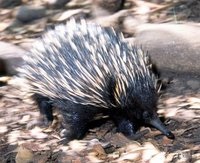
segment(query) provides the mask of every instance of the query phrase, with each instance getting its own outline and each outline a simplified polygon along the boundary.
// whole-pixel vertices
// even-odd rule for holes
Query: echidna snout
[[[160,131],[166,136],[170,139],[174,139],[175,137],[173,133],[165,127],[163,123],[162,123],[158,117],[154,119],[153,118],[150,122],[149,120],[149,124],[150,124],[154,127]]]
[[[167,129],[165,125],[162,123],[157,114],[155,110],[156,110],[158,109],[153,110],[153,109],[150,111],[144,111],[142,114],[142,118],[141,116],[142,122],[143,122],[148,125],[150,125],[154,127],[160,131],[162,132],[160,133],[162,133],[170,139],[174,139],[175,137],[173,133]]]

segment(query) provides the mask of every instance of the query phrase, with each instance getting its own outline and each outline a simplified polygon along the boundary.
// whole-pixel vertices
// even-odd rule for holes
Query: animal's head
[[[165,126],[160,120],[157,113],[157,104],[158,96],[156,91],[154,87],[141,87],[139,88],[134,88],[128,92],[127,92],[126,96],[122,97],[123,105],[124,108],[122,109],[126,109],[130,118],[135,120],[143,125],[150,125],[154,127],[160,131],[169,138],[174,140],[174,136]]]

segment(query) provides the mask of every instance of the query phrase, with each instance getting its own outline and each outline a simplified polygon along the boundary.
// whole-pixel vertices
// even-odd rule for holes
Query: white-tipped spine
[[[65,25],[60,25],[55,28],[55,30],[50,30],[39,40],[35,43],[29,55],[24,58],[27,63],[22,71],[31,82],[30,86],[33,92],[37,92],[45,95],[51,98],[59,98],[68,100],[85,105],[92,105],[107,108],[111,105],[114,106],[115,104],[105,100],[105,94],[109,94],[110,92],[104,89],[111,87],[108,84],[108,78],[110,77],[115,79],[114,94],[117,105],[121,105],[121,96],[127,96],[127,91],[129,87],[146,87],[147,90],[152,84],[154,79],[151,75],[149,65],[147,65],[146,56],[142,50],[130,45],[130,44],[125,43],[123,35],[116,33],[111,27],[108,32],[102,27],[91,23],[87,23],[84,19],[79,24],[75,20],[71,20]],[[143,81],[146,77],[150,80]],[[79,40],[75,40],[78,36]],[[80,46],[84,48],[80,50]],[[67,60],[71,58],[71,62]],[[72,69],[74,65],[76,69]],[[140,83],[141,80],[144,83]]]

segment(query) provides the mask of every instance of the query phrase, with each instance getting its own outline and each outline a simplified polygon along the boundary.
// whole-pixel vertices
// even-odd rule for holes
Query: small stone
[[[0,0],[0,8],[11,8],[9,7],[17,6],[22,4],[22,1],[20,0]]]
[[[17,46],[14,45],[9,43],[4,42],[0,42],[0,73],[1,73],[9,75],[15,75],[17,72],[17,68],[22,65],[23,61],[22,56],[24,56],[26,52],[26,51]]]
[[[25,6],[21,6],[18,10],[16,17],[18,20],[25,23],[33,21],[33,20],[41,18],[45,16],[46,15],[46,11],[44,7],[40,6],[31,6],[23,5]]]
[[[95,17],[104,16],[112,14],[122,9],[124,5],[125,1],[126,0],[93,0],[92,3],[92,15]]]
[[[93,0],[93,3],[111,12],[115,12],[123,8],[124,2],[126,1],[122,0]]]

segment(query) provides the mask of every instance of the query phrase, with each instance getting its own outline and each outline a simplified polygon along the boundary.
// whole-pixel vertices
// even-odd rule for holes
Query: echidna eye
[[[143,119],[149,119],[150,118],[150,114],[146,111],[144,111],[143,115]]]

